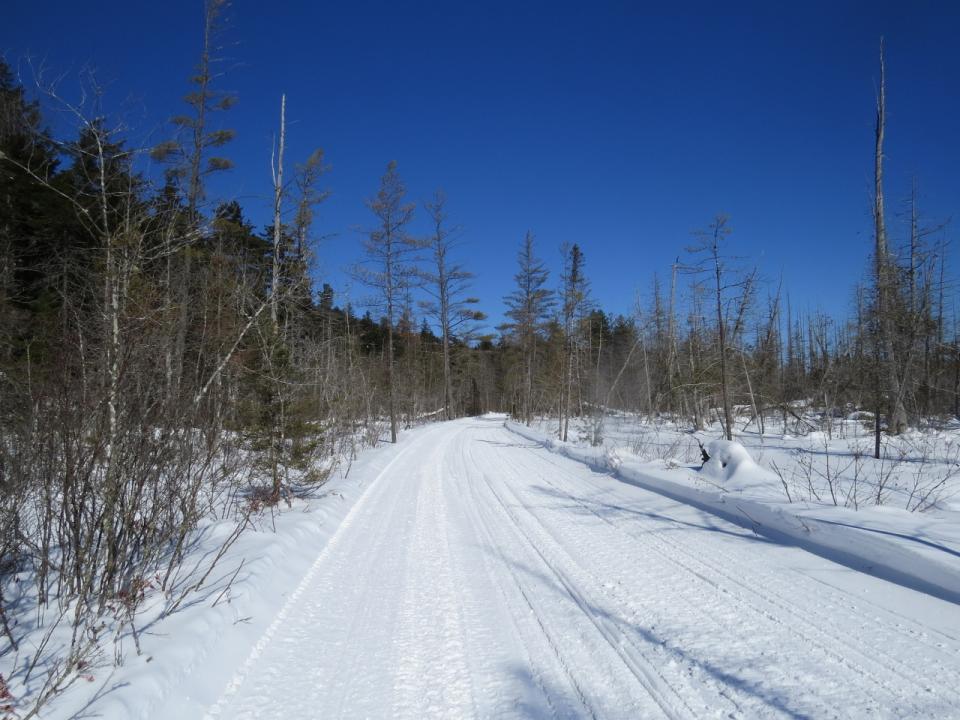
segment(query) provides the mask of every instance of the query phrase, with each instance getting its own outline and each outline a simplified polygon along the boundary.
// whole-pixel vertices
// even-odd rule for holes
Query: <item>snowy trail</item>
[[[791,547],[776,544],[703,512],[618,481],[528,443],[489,418],[440,424],[409,435],[407,444],[369,486],[262,641],[207,716],[216,718],[443,718],[960,717],[960,611],[956,606],[859,573]]]

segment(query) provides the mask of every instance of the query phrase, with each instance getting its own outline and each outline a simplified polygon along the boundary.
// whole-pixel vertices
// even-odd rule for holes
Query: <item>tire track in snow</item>
[[[843,666],[861,677],[864,682],[874,687],[874,692],[866,693],[862,689],[848,688],[848,703],[850,694],[859,695],[862,707],[878,709],[880,705],[873,694],[891,697],[888,685],[876,676],[877,665],[867,656],[851,648],[860,658],[860,662],[874,666],[871,671],[858,664],[837,648],[830,637],[813,628],[817,638],[812,637],[777,614],[756,604],[757,594],[753,594],[753,603],[741,596],[733,596],[728,587],[720,580],[710,577],[711,571],[703,563],[686,561],[675,553],[663,550],[661,534],[654,532],[643,536],[641,543],[645,548],[655,550],[667,562],[686,571],[689,577],[706,584],[716,594],[716,599],[708,608],[709,612],[704,612],[704,607],[698,607],[681,597],[681,601],[701,617],[697,625],[704,626],[714,625],[728,636],[744,632],[745,622],[729,609],[731,600],[743,601],[737,606],[741,613],[745,612],[754,615],[756,621],[777,626],[780,632],[802,639],[804,648],[813,648],[827,661]],[[771,640],[765,644],[788,649],[798,647],[796,643],[776,643]],[[590,512],[615,529],[621,529],[598,513]],[[586,509],[572,494],[564,493],[568,499]],[[919,707],[913,707],[915,716],[921,717],[925,714]],[[750,624],[751,631],[757,631],[761,626]],[[799,619],[801,615],[792,615],[790,620]],[[738,583],[729,576],[724,576],[726,580]],[[892,676],[893,686],[896,687],[896,677]],[[701,564],[701,569],[694,568],[695,564]],[[880,666],[882,676],[886,669]]]
[[[932,706],[910,694],[927,669],[904,667],[893,662],[897,647],[869,656],[875,636],[856,637],[849,604],[860,600],[841,591],[813,592],[815,581],[781,567],[790,555],[683,525],[681,520],[643,517],[642,491],[597,477],[581,465],[517,445],[514,436],[489,420],[445,423],[419,433],[370,481],[206,717],[210,718],[379,717],[402,718],[452,717],[623,718],[669,717],[920,716]],[[882,613],[867,626],[890,629],[892,639],[914,652],[928,648]],[[932,667],[933,683],[956,676],[948,651],[939,651],[946,668]],[[803,579],[792,597],[789,584],[795,576]],[[940,704],[939,716],[949,715],[955,705]],[[908,627],[922,635],[925,627],[920,619]],[[678,506],[675,518],[685,518],[686,506]],[[953,687],[935,699],[955,696]],[[816,606],[822,597],[833,610]]]
[[[710,555],[689,546],[689,537],[682,533],[677,537],[666,534],[644,534],[639,536],[600,513],[586,500],[569,493],[545,478],[546,483],[590,513],[641,543],[654,542],[665,556],[675,557],[677,552],[686,557],[687,568],[711,584],[717,584],[705,575],[714,574],[740,589],[739,600],[756,597],[769,606],[762,612],[773,621],[783,624],[782,615],[801,622],[818,639],[803,637],[827,649],[833,641],[855,654],[874,669],[864,673],[872,679],[878,665],[892,678],[906,677],[925,693],[937,690],[951,696],[960,707],[960,672],[955,668],[960,651],[955,647],[953,656],[944,649],[953,639],[939,633],[941,644],[933,645],[922,637],[923,630],[915,626],[912,633],[903,631],[902,625],[911,621],[898,615],[896,621],[888,611],[873,605],[873,642],[867,645],[861,637],[868,619],[855,603],[864,601],[843,595],[835,589],[797,573],[793,573],[794,586],[789,589],[779,576],[760,565],[748,565],[723,547],[722,543],[711,544]],[[937,672],[937,677],[931,677],[929,664],[925,664],[923,675],[898,658],[898,653],[891,649],[891,635],[900,636],[896,648],[921,645],[936,655],[953,661],[953,667],[926,657]],[[847,607],[847,612],[833,614],[819,611],[820,603],[800,607],[791,597],[815,596],[832,604],[832,608]],[[836,620],[839,616],[858,626],[857,636]],[[584,484],[583,478],[573,475],[565,468],[555,465],[560,474]],[[599,492],[609,492],[609,488],[604,488],[589,480],[588,484]],[[710,556],[718,556],[727,562],[710,562]],[[881,683],[882,690],[889,691],[890,683]],[[746,602],[745,607],[761,611]],[[730,592],[729,587],[721,587],[722,592]],[[730,571],[731,566],[737,568],[736,575]],[[845,653],[839,651],[838,656],[848,658]],[[887,623],[881,623],[880,617],[886,617]],[[699,572],[692,566],[701,565]]]
[[[873,612],[890,619],[897,618],[892,627],[883,627],[883,633],[895,632],[909,642],[923,644],[948,661],[955,662],[960,658],[960,638],[919,625],[909,618],[871,602],[869,598],[859,597],[855,598],[814,577],[795,573],[792,579],[806,586],[804,594],[821,596],[826,595],[838,605],[848,605],[853,602],[872,607]],[[772,584],[779,588],[778,594],[783,601],[791,603],[790,599],[798,594],[795,587],[786,588],[779,576],[760,567],[749,566],[744,569],[756,576],[763,576],[764,582],[758,582],[754,587],[768,587]],[[592,479],[573,475],[553,453],[543,452],[541,458],[557,469],[559,473],[582,483],[586,483],[599,494],[611,494],[611,484],[604,485]],[[723,549],[723,545],[717,545],[713,551],[743,567],[742,561]],[[606,473],[599,473],[616,484],[623,482]],[[619,508],[623,515],[635,514],[635,509]],[[663,537],[665,542],[674,546],[678,541]],[[939,639],[936,643],[926,639],[931,634]],[[673,523],[675,529],[683,529],[679,523]],[[722,525],[728,522],[717,518]],[[639,488],[643,492],[654,492]],[[849,606],[856,611],[859,607]]]
[[[408,576],[400,599],[399,626],[394,641],[397,669],[394,681],[394,717],[428,718],[465,717],[474,706],[463,643],[462,613],[458,592],[453,583],[450,564],[450,550],[446,533],[448,524],[446,506],[440,486],[444,479],[443,463],[448,447],[441,445],[433,448],[418,488],[413,539],[407,550]],[[438,633],[441,647],[423,642],[424,638]],[[439,649],[443,655],[433,654]]]
[[[283,605],[273,620],[253,647],[245,660],[214,704],[207,710],[204,716],[205,720],[215,720],[220,717],[228,703],[244,684],[253,671],[257,662],[263,653],[311,584],[323,564],[333,553],[355,522],[358,515],[362,515],[364,509],[379,486],[382,479],[400,461],[427,439],[428,435],[417,440],[397,453],[367,486],[320,552],[299,584]]]
[[[516,593],[522,596],[523,583],[511,569],[511,563],[487,520],[480,516],[481,499],[476,494],[473,480],[477,471],[467,462],[468,431],[458,434],[458,441],[452,453],[453,477],[455,481],[447,486],[452,495],[451,504],[462,522],[461,553],[456,564],[463,587],[467,589],[464,610],[470,609],[472,622],[465,624],[469,636],[479,647],[497,630],[503,631],[507,627],[508,654],[515,666],[504,669],[491,654],[473,652],[469,657],[475,696],[484,700],[482,707],[477,701],[477,717],[580,717],[592,711],[580,701],[571,710],[564,696],[557,696],[551,668],[545,666],[537,649],[548,643],[541,628],[531,629],[532,605],[524,598],[522,615],[517,613]],[[553,662],[559,664],[554,648],[549,649]],[[538,693],[533,695],[530,680]],[[481,567],[483,578],[477,577]],[[481,595],[480,588],[489,588]]]
[[[611,618],[615,616],[608,611],[593,597],[588,597],[589,591],[584,585],[582,576],[575,580],[570,575],[570,563],[561,561],[546,549],[543,537],[535,539],[493,486],[489,469],[492,462],[478,461],[471,446],[467,451],[472,465],[480,470],[480,474],[499,511],[498,515],[509,520],[515,535],[530,549],[540,565],[544,567],[575,603],[583,616],[624,667],[655,703],[663,716],[673,718],[698,716],[684,698],[676,680],[671,682],[637,645],[624,635]],[[524,593],[531,611],[562,662],[562,654],[549,629],[537,614],[537,610]],[[562,663],[572,683],[576,684],[576,678],[566,663]],[[579,697],[584,697],[583,691],[578,687]],[[522,592],[522,583],[517,579]]]
[[[580,708],[592,718],[597,720],[597,712],[581,687],[553,636],[547,629],[524,583],[513,568],[513,561],[507,557],[501,545],[502,535],[494,533],[489,519],[484,517],[482,511],[483,503],[471,483],[469,490],[475,525],[487,547],[494,551],[499,561],[500,570],[506,569],[510,577],[513,590],[519,594],[528,617],[526,621],[514,612],[511,619],[523,645],[530,670],[543,699],[548,705],[552,717],[577,717],[575,713],[564,712],[571,709],[557,703],[565,698],[555,698],[552,679],[545,677],[548,673],[535,658],[533,643],[529,640],[531,632],[529,628],[531,621],[536,625],[536,632],[547,646],[564,679],[572,690]],[[505,607],[516,607],[514,597],[494,573],[489,573],[499,588]]]
[[[844,688],[845,698],[849,703],[851,693],[859,692],[863,708],[890,708],[890,702],[878,706],[874,693],[891,698],[899,707],[892,716],[899,716],[910,705],[914,717],[924,717],[931,709],[923,701],[903,694],[901,676],[910,678],[922,687],[929,687],[918,674],[905,664],[895,660],[892,665],[877,661],[869,649],[860,647],[844,639],[851,635],[849,629],[839,628],[836,637],[820,629],[805,614],[810,608],[774,601],[761,590],[763,583],[746,583],[730,572],[706,560],[715,550],[718,544],[702,545],[697,548],[680,547],[662,531],[664,521],[647,519],[644,526],[654,530],[638,536],[628,532],[601,513],[583,503],[575,494],[564,490],[543,475],[539,460],[544,451],[529,452],[528,448],[517,448],[515,462],[529,472],[537,472],[545,483],[590,514],[622,532],[642,548],[656,550],[666,563],[678,565],[693,577],[713,588],[718,595],[730,595],[727,604],[732,601],[739,603],[740,610],[752,614],[760,620],[778,625],[782,632],[798,636],[804,643],[818,649],[828,657],[859,675],[874,690],[866,694],[851,687]],[[596,490],[596,484],[585,479],[590,471],[581,465],[566,466],[550,457],[554,472],[581,489],[586,484]],[[738,624],[743,630],[743,622],[730,612],[718,613],[716,605],[711,605],[709,613],[699,613],[704,625],[717,625],[717,620],[734,623],[723,629],[725,633],[735,632]],[[732,565],[746,574],[749,569],[737,558]],[[741,595],[731,594],[727,584],[732,584],[744,591]],[[521,503],[536,517],[537,513],[527,503]],[[804,632],[793,625],[797,620],[805,627]],[[556,527],[553,523],[541,523],[548,529]],[[680,524],[668,523],[678,529],[683,529]],[[581,473],[574,473],[571,468],[583,469]],[[758,607],[757,599],[767,607]],[[946,693],[955,694],[951,687]],[[851,652],[857,661],[850,659]],[[683,601],[682,593],[677,597]]]

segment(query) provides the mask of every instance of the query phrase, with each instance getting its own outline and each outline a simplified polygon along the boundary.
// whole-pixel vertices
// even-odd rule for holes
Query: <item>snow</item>
[[[294,499],[292,508],[273,514],[267,509],[227,552],[202,590],[192,596],[174,614],[164,615],[172,598],[155,593],[149,596],[136,621],[141,633],[142,654],[137,655],[128,632],[106,648],[102,662],[39,714],[43,718],[101,717],[106,718],[200,718],[232,676],[238,659],[245,657],[265,631],[372,480],[392,459],[392,447],[382,447],[363,452],[347,474],[334,476],[312,499]],[[182,588],[202,572],[236,524],[228,520],[204,521],[184,566],[188,573],[179,584]],[[17,682],[46,633],[48,621],[22,643],[20,652],[0,658],[0,675],[14,679],[10,686],[15,699],[25,697],[24,688]],[[115,653],[122,659],[119,664],[113,663]]]
[[[706,444],[711,458],[707,462],[682,465],[674,461],[644,460],[619,447],[588,448],[576,443],[563,443],[538,431],[513,423],[506,423],[511,430],[558,453],[605,471],[614,471],[620,479],[703,509],[779,542],[791,543],[853,568],[960,604],[960,517],[954,512],[919,513],[888,506],[867,507],[859,510],[820,503],[785,503],[783,491],[777,492],[779,477],[755,463],[742,443],[716,439]]]
[[[145,656],[129,658],[111,674],[99,671],[95,683],[76,685],[44,718],[70,718],[99,687],[103,692],[89,711],[109,720],[124,718],[585,718],[818,717],[947,718],[960,716],[960,614],[955,603],[875,577],[800,548],[792,540],[771,538],[700,504],[706,493],[732,495],[696,481],[689,468],[641,462],[614,451],[554,443],[527,429],[505,428],[501,416],[434,424],[404,433],[399,444],[363,452],[348,475],[325,485],[326,495],[298,505],[240,539],[223,563],[225,577],[246,560],[226,599],[214,606],[212,596],[158,622],[143,637]],[[720,447],[735,468],[729,479],[709,477],[712,484],[755,480],[750,464],[734,446]],[[668,481],[692,494],[693,501],[662,491]],[[657,493],[639,485],[641,477],[665,484]]]
[[[709,458],[702,466],[702,472],[721,481],[728,481],[753,475],[763,471],[757,465],[744,446],[738,442],[723,440],[711,440],[706,447]]]

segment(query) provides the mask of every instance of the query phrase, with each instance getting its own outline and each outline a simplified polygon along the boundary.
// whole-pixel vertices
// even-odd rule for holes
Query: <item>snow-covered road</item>
[[[543,450],[507,430],[496,419],[468,419],[411,432],[392,461],[366,489],[304,579],[207,717],[223,718],[479,718],[924,717],[960,717],[960,612],[958,606],[864,575],[792,547],[776,544],[703,512],[640,489]]]

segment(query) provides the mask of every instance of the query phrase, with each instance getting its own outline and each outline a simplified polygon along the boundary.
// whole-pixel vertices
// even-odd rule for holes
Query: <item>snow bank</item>
[[[773,502],[765,491],[776,478],[755,463],[741,444],[715,440],[707,446],[711,459],[699,472],[695,466],[676,466],[659,461],[645,462],[621,450],[581,447],[559,441],[515,422],[505,421],[506,428],[559,454],[615,475],[618,479],[697,507],[776,541],[798,546],[852,568],[960,604],[960,529],[953,523],[917,513],[886,507],[858,510],[810,504]]]

